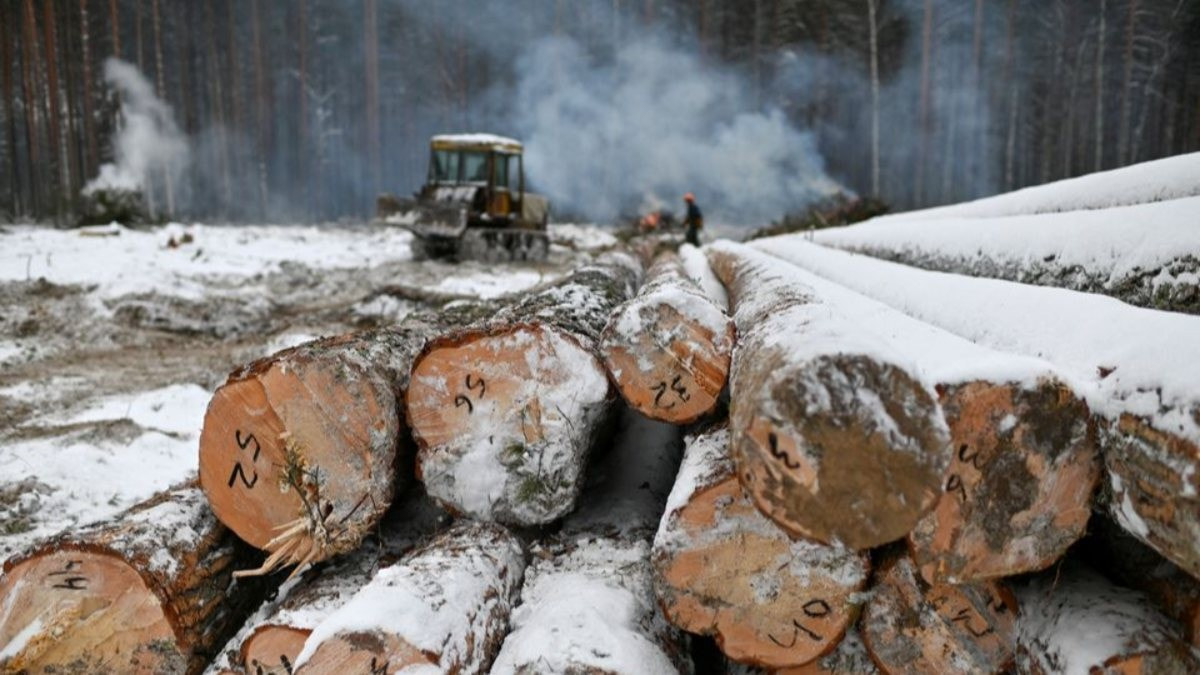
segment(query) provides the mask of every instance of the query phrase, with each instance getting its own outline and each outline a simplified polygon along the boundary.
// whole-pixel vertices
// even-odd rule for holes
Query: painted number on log
[[[793,633],[788,643],[784,643],[773,635],[768,633],[768,638],[778,646],[787,649],[794,647],[801,633],[807,635],[812,641],[819,642],[824,639],[820,635],[807,627],[798,620],[793,618],[792,623]],[[815,599],[804,604],[801,609],[806,617],[815,619],[824,617],[830,614],[831,609],[827,602],[821,599]]]
[[[977,471],[982,471],[982,459],[978,450],[972,451],[967,444],[962,444],[957,451],[957,457],[960,462],[971,466]],[[957,492],[959,496],[959,501],[965,503],[967,500],[967,494],[965,486],[960,475],[956,474],[952,474],[948,477],[945,489],[946,492]]]
[[[70,560],[64,566],[62,570],[48,574],[49,577],[56,577],[51,587],[60,589],[73,590],[86,590],[88,581],[78,568],[82,566],[82,561],[78,560]]]
[[[228,480],[228,487],[232,488],[239,479],[246,489],[253,489],[257,482],[259,476],[256,471],[253,471],[253,477],[248,479],[241,463],[241,460],[237,460]],[[245,451],[251,443],[255,444],[251,460],[252,464],[257,461],[262,448],[253,434],[247,434],[244,439],[240,430],[235,430],[235,441],[241,450]]]
[[[956,607],[944,607],[952,602],[948,596],[939,596],[932,599],[932,603],[942,616],[952,623],[959,623],[974,637],[981,638],[994,632],[994,628],[987,624],[986,620],[969,606]],[[1005,611],[1005,604],[1003,600],[993,596],[988,605],[997,610],[995,603],[999,603],[999,611]],[[982,627],[978,627],[978,623],[983,623]]]
[[[664,405],[663,400],[669,389],[681,402],[688,402],[690,399],[690,395],[681,381],[683,375],[676,375],[669,384],[664,380],[650,388],[656,392],[654,400],[655,406],[667,409],[674,408],[677,402],[673,401],[668,405]]]
[[[468,392],[472,392],[478,388],[478,398],[482,399],[486,392],[486,384],[483,378],[478,378],[473,381],[471,373],[465,376],[465,384]],[[466,405],[468,409],[468,414],[473,413],[474,405],[471,399],[466,394],[461,394],[455,397],[454,403],[456,408]]]
[[[782,461],[787,468],[794,470],[800,468],[799,462],[792,460],[786,452],[779,449],[778,441],[778,437],[776,433],[772,432],[768,434],[768,441],[770,453],[774,458]]]

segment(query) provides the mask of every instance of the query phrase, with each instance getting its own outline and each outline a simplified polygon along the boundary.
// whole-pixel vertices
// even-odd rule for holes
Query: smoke
[[[530,181],[557,203],[594,220],[607,221],[641,207],[680,203],[682,193],[692,191],[711,219],[730,224],[761,223],[847,190],[827,175],[813,135],[792,125],[778,107],[758,107],[750,87],[734,71],[702,61],[699,56],[668,43],[663,37],[643,34],[634,37],[605,58],[592,56],[575,40],[555,37],[538,41],[518,59],[515,91],[500,93],[505,100],[522,102],[512,123],[526,144],[526,166]]]
[[[114,162],[102,164],[98,175],[84,187],[84,194],[90,194],[99,189],[149,190],[151,178],[159,175],[170,184],[177,183],[189,161],[189,148],[187,140],[176,124],[171,107],[157,97],[151,84],[135,66],[116,58],[110,58],[105,61],[104,74],[106,83],[120,95],[122,123],[113,137]]]

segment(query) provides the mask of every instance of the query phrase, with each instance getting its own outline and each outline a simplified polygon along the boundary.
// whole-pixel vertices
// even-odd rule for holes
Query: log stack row
[[[710,637],[733,673],[758,669],[776,673],[1051,672],[1078,667],[1194,670],[1200,583],[1141,546],[1136,556],[1116,523],[1089,535],[1093,501],[1103,473],[1095,418],[1073,379],[1045,360],[996,352],[917,320],[754,249],[722,243],[660,255],[646,268],[629,256],[610,254],[555,283],[503,302],[461,302],[409,317],[394,327],[315,341],[239,368],[212,398],[201,439],[199,481],[149,500],[108,522],[62,535],[6,562],[0,584],[0,669],[16,672],[392,673],[415,667],[423,672],[688,672],[705,666],[703,645]],[[1079,564],[1075,544],[1086,537],[1086,551],[1104,550],[1128,565],[1102,565],[1106,578]],[[1154,576],[1128,568],[1154,564]]]

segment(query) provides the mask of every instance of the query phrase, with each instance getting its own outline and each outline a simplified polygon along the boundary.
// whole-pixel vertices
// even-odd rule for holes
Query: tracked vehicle
[[[377,223],[406,228],[414,234],[414,252],[418,257],[497,262],[512,261],[539,261],[545,259],[549,246],[547,228],[549,206],[546,198],[526,191],[523,170],[523,146],[517,140],[488,134],[435,135],[432,139],[427,183],[411,198],[398,198],[389,194],[380,196],[377,203]]]

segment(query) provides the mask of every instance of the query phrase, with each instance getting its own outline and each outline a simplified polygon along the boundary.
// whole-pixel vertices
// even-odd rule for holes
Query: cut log
[[[580,492],[587,455],[612,410],[608,381],[597,354],[597,340],[611,311],[634,293],[638,268],[628,256],[611,256],[610,260],[581,268],[562,281],[501,308],[492,318],[448,333],[432,341],[416,361],[406,399],[408,418],[418,446],[418,472],[430,495],[454,511],[517,526],[546,524],[571,511]]]
[[[835,649],[827,654],[805,665],[771,670],[764,670],[742,664],[730,663],[725,670],[725,675],[877,675],[879,672],[864,644],[857,627],[851,626],[847,631]]]
[[[1016,601],[1011,592],[997,582],[955,586],[947,584],[929,586],[922,581],[910,559],[903,556],[895,556],[880,565],[870,599],[865,608],[860,626],[864,642],[876,664],[884,673],[947,673],[951,672],[1000,673],[1011,667],[1014,658]]]
[[[928,583],[959,583],[991,579],[1042,570],[1054,563],[1085,533],[1100,472],[1100,464],[1087,406],[1058,380],[1044,379],[1033,385],[979,381],[939,387],[942,405],[950,430],[954,456],[944,484],[945,491],[933,512],[923,519],[908,537],[912,556]]]
[[[1195,213],[1200,211],[1200,196],[1092,211],[999,217],[917,219],[888,217],[843,228],[832,228],[815,233],[813,239],[822,244],[924,269],[1109,295],[1133,305],[1195,314],[1200,313],[1200,288],[1196,279],[1200,268],[1200,228],[1195,228]]]
[[[682,444],[677,427],[646,419],[628,408],[623,410],[611,450],[591,469],[589,485],[580,509],[566,518],[560,533],[536,546],[521,595],[522,603],[513,613],[513,630],[506,639],[492,672],[499,674],[524,673],[626,673],[674,675],[693,671],[684,634],[666,621],[655,603],[649,560],[650,542],[678,466]]]
[[[451,319],[419,314],[394,327],[317,340],[256,361],[234,372],[210,401],[200,440],[199,479],[217,517],[247,543],[273,553],[264,567],[320,561],[355,548],[390,505],[403,456],[404,425],[401,404],[412,361],[428,339]]]
[[[734,338],[733,323],[722,308],[713,303],[687,274],[678,256],[673,253],[663,253],[646,274],[646,282],[636,297],[621,305],[611,317],[602,335],[601,348],[606,368],[621,394],[630,405],[649,418],[680,424],[692,423],[713,410],[727,379]]]
[[[655,540],[653,558],[656,592],[668,620],[689,632],[714,636],[720,649],[732,660],[770,669],[806,664],[835,648],[858,614],[857,598],[868,577],[867,556],[842,548],[793,538],[759,512],[743,491],[729,456],[729,431],[724,425],[689,440],[682,466]]]
[[[756,242],[778,256],[903,311],[913,317],[992,348],[1045,359],[1079,385],[1078,390],[1099,422],[1098,439],[1109,477],[1105,508],[1123,527],[1194,576],[1200,577],[1200,388],[1200,358],[1192,358],[1200,341],[1200,318],[1133,307],[1109,298],[1083,293],[930,272],[812,245],[798,238],[787,237]]]
[[[0,613],[0,668],[3,672],[136,673],[198,673],[262,597],[266,585],[259,580],[233,583],[233,569],[262,559],[260,554],[242,543],[214,518],[199,487],[193,484],[163,492],[107,521],[60,535],[6,561],[0,589],[4,611]]]
[[[1200,647],[1200,582],[1135,538],[1109,519],[1098,515],[1090,524],[1091,534],[1084,542],[1080,559],[1088,560],[1110,579],[1119,585],[1142,592],[1165,614],[1177,622],[1183,631],[1183,636],[1191,645]]]
[[[790,266],[748,247],[719,241],[706,249],[715,271],[729,290],[739,338],[730,378],[730,426],[733,457],[741,481],[759,509],[793,535],[831,544],[835,539],[858,551],[906,536],[941,495],[943,475],[950,458],[948,431],[931,385],[922,379],[909,357],[890,348],[886,334],[878,334],[840,314],[837,307],[794,278]]]
[[[296,674],[347,673],[378,673],[389,675],[417,666],[440,672],[470,674],[487,672],[507,631],[509,614],[521,582],[525,564],[521,541],[501,526],[462,521],[405,557],[401,562],[381,570],[344,605],[324,619],[309,636],[297,661]]]
[[[1020,671],[1040,675],[1052,673],[1200,673],[1200,660],[1190,646],[1180,638],[1180,627],[1165,617],[1140,593],[1111,584],[1097,573],[1081,566],[1067,566],[1056,574],[1047,574],[1017,589],[1022,611],[1018,637],[1017,660]]]

